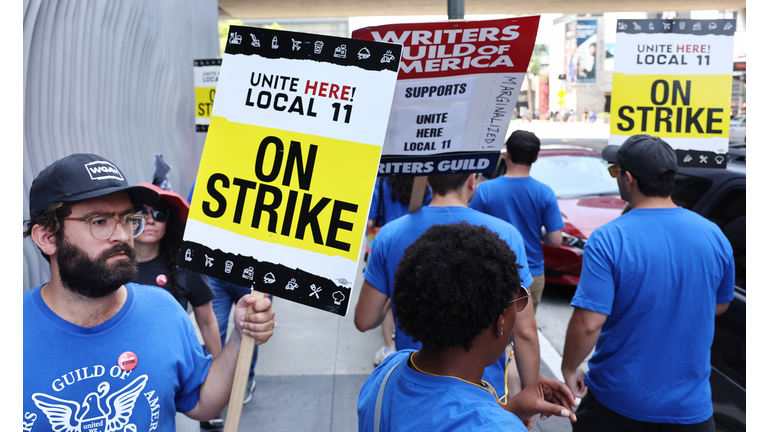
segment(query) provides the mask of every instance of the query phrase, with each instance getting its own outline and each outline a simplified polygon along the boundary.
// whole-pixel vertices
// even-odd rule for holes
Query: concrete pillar
[[[194,124],[195,102],[193,75],[193,59],[220,56],[218,37],[218,5],[216,0],[148,0],[83,2],[76,0],[25,0],[23,23],[24,42],[23,47],[24,136],[23,145],[24,220],[29,219],[29,190],[32,182],[41,170],[56,160],[73,153],[94,153],[109,159],[122,169],[128,181],[134,184],[153,180],[155,154],[163,154],[165,161],[173,167],[169,175],[173,188],[186,197],[197,171],[203,145],[197,141]],[[24,292],[49,280],[49,266],[31,240],[24,241]]]

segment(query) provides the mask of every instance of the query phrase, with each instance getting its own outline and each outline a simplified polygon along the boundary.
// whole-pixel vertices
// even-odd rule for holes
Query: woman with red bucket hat
[[[183,269],[177,267],[177,258],[189,210],[189,203],[180,195],[148,183],[139,184],[160,193],[161,199],[155,203],[143,205],[135,210],[146,216],[146,224],[143,232],[135,238],[134,243],[138,259],[138,272],[134,282],[144,285],[154,285],[168,290],[186,310],[190,303],[207,351],[215,357],[222,351],[220,340],[218,323],[212,307],[211,301],[215,296],[210,287],[207,276]]]

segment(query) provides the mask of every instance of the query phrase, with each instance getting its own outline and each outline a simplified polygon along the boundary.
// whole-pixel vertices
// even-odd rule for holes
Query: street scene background
[[[130,183],[150,181],[155,154],[163,154],[173,167],[170,176],[174,189],[185,197],[193,182],[206,135],[195,132],[193,121],[195,98],[186,94],[192,86],[191,58],[214,58],[220,55],[221,33],[225,34],[229,23],[347,36],[356,28],[382,23],[371,17],[336,19],[220,19],[218,32],[199,23],[203,20],[191,12],[176,16],[171,12],[188,8],[187,3],[175,2],[156,16],[145,16],[151,38],[161,47],[149,59],[140,57],[137,49],[129,53],[105,52],[105,59],[78,58],[84,65],[81,77],[72,72],[55,74],[46,59],[58,51],[50,47],[63,30],[45,25],[44,13],[36,17],[30,10],[42,10],[45,6],[25,0],[23,28],[18,28],[18,10],[8,8],[6,16],[17,17],[5,30],[11,40],[23,49],[22,69],[9,76],[9,91],[20,108],[10,108],[11,141],[24,144],[11,146],[8,158],[18,162],[5,171],[6,183],[23,190],[21,205],[24,219],[28,218],[28,191],[32,180],[43,167],[63,155],[81,151],[108,154],[130,174]],[[277,326],[270,342],[260,348],[256,370],[257,382],[253,400],[243,407],[240,431],[357,431],[356,405],[360,387],[373,369],[373,355],[383,344],[379,328],[361,334],[353,325],[354,309],[363,279],[361,261],[347,316],[339,317],[280,299],[274,299]],[[544,14],[536,44],[538,52],[530,77],[524,83],[508,134],[517,129],[533,131],[544,144],[575,144],[602,150],[610,132],[611,69],[617,18],[665,18],[665,13],[619,12],[602,14],[597,20],[594,39],[599,41],[594,61],[598,69],[585,79],[569,81],[565,71],[567,39],[565,14]],[[561,379],[559,370],[574,288],[547,284],[537,315],[541,350],[541,374]],[[25,291],[48,280],[47,266],[29,240],[22,242],[23,254],[7,254],[6,267],[16,269],[10,282],[22,285]],[[746,118],[746,18],[736,32],[731,118]],[[569,421],[559,418],[536,421],[535,431],[570,431]],[[741,18],[738,11],[684,11],[684,17]],[[99,87],[96,72],[100,67],[116,71],[110,80],[121,85]],[[18,325],[22,314],[16,304],[8,304],[5,325]],[[177,416],[177,431],[196,432],[200,423]],[[215,2],[195,0],[189,8],[205,9],[207,15],[217,15]],[[138,86],[117,71],[131,71],[149,79]],[[23,369],[23,358],[8,358],[8,371]],[[425,21],[425,17],[388,17],[389,22]],[[89,23],[81,23],[93,38],[106,38]],[[764,381],[756,367],[750,369],[750,383]],[[762,80],[754,79],[749,94],[761,94]],[[754,142],[763,127],[757,120],[750,132]],[[19,240],[18,231],[5,230],[8,243]],[[21,332],[12,332],[11,343],[21,348]],[[9,380],[21,389],[21,375],[10,374]],[[11,402],[7,408],[9,416],[18,416],[19,409]],[[749,400],[755,414],[762,399],[758,396]],[[751,359],[759,358],[759,346],[749,349]],[[767,7],[750,2],[754,15]],[[758,210],[759,198],[749,201],[753,213]],[[761,169],[750,180],[763,184]],[[47,95],[64,93],[70,98],[65,101]],[[37,31],[28,30],[28,22],[37,19]],[[759,74],[760,62],[754,61],[749,68]],[[751,329],[762,324],[753,313]],[[172,64],[169,72],[162,69],[163,60]],[[765,304],[759,290],[756,305]],[[196,25],[177,25],[184,19]],[[766,149],[758,148],[758,161]],[[119,99],[120,111],[112,109]],[[114,137],[105,148],[102,143]],[[490,18],[508,15],[486,15]]]

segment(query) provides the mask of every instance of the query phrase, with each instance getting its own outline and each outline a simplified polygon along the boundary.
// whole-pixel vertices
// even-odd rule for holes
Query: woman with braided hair
[[[139,185],[153,189],[161,195],[160,201],[135,209],[146,216],[145,230],[133,240],[138,262],[138,272],[134,282],[144,285],[152,285],[164,288],[174,295],[184,309],[191,303],[207,351],[215,357],[222,351],[217,320],[213,310],[211,301],[215,296],[210,287],[207,276],[177,268],[177,259],[189,208],[188,202],[181,196],[171,191],[164,190],[153,184],[143,183]]]

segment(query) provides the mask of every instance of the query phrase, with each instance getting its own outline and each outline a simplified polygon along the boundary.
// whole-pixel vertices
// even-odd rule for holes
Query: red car
[[[584,244],[595,229],[620,216],[626,203],[620,197],[616,179],[611,177],[607,169],[609,164],[601,158],[600,152],[592,148],[574,145],[542,145],[539,154],[539,158],[532,166],[530,176],[551,187],[556,195],[565,226],[563,230],[563,244],[559,249],[543,245],[545,265],[545,278],[547,284],[577,285],[580,277]],[[502,158],[494,176],[502,175],[506,168]]]

